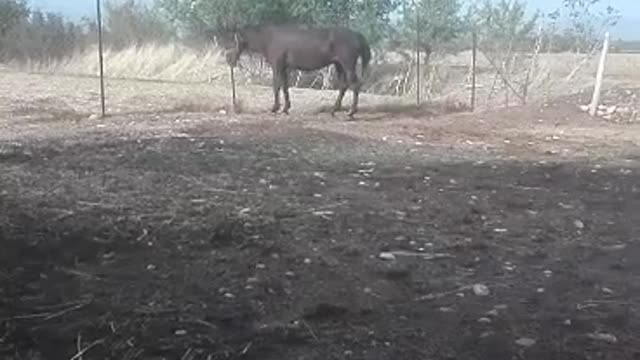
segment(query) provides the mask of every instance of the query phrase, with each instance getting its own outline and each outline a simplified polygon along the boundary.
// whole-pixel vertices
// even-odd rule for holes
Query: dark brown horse
[[[358,58],[362,58],[362,69],[363,77],[371,58],[371,50],[364,36],[359,33],[346,28],[316,28],[300,25],[267,25],[261,26],[246,27],[234,32],[234,47],[227,55],[227,61],[231,66],[235,66],[241,54],[245,51],[262,54],[273,69],[273,83],[274,101],[272,112],[277,112],[280,107],[280,88],[284,96],[284,103],[283,113],[288,113],[291,106],[289,92],[289,83],[288,74],[290,70],[312,71],[331,65],[335,66],[339,82],[339,91],[337,99],[331,112],[332,116],[342,107],[342,101],[347,89],[351,88],[353,95],[353,101],[349,116],[351,117],[357,112],[359,95],[362,84],[356,73],[356,66]]]

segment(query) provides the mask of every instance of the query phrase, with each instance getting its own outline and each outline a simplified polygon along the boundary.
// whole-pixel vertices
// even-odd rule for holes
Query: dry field
[[[228,112],[228,89],[221,83],[108,80],[108,118],[93,117],[99,107],[98,82],[92,77],[26,73],[5,69],[0,72],[0,354],[7,359],[618,359],[640,359],[640,229],[639,162],[640,124],[634,122],[638,91],[632,84],[609,84],[604,100],[631,109],[610,120],[585,116],[575,105],[587,102],[583,95],[559,96],[552,102],[466,114],[448,100],[415,109],[399,98],[364,95],[362,113],[351,122],[342,114],[333,118],[321,111],[333,102],[335,92],[294,89],[292,116],[267,114],[271,99],[270,88],[239,86],[244,113]]]
[[[223,59],[223,49],[213,46],[197,49],[176,44],[165,44],[125,48],[119,51],[105,50],[105,73],[112,78],[175,81],[186,83],[205,83],[211,80],[226,87],[229,81],[229,71]],[[557,54],[540,54],[533,65],[520,54],[514,62],[518,67],[508,73],[513,82],[521,81],[530,69],[529,99],[535,101],[549,99],[568,94],[592,85],[598,57],[581,54],[561,53]],[[430,66],[422,69],[423,76],[421,92],[435,99],[447,99],[468,102],[469,96],[471,53],[466,51],[453,55],[435,57]],[[414,94],[416,81],[412,63],[397,53],[389,53],[372,63],[370,76],[365,83],[365,89],[381,94]],[[54,74],[85,75],[96,76],[98,72],[97,55],[95,48],[91,48],[63,61],[32,62],[8,64],[13,68],[23,71]],[[493,108],[503,106],[504,94],[500,80],[482,53],[478,56],[478,105],[484,108]],[[607,65],[607,80],[627,84],[640,82],[640,54],[609,54]],[[256,57],[243,56],[237,76],[238,83],[246,85],[270,85],[270,69]],[[300,82],[308,87],[312,82],[323,84],[322,76],[298,76],[293,74],[292,83]],[[511,103],[517,102],[516,97],[511,93]],[[514,87],[521,90],[515,82]]]

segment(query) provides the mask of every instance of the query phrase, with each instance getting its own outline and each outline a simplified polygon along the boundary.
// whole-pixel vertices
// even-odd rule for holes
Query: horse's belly
[[[290,51],[287,57],[287,62],[289,66],[305,71],[309,71],[316,70],[323,67],[330,65],[332,63],[332,59],[328,56],[320,52],[316,49],[305,49],[301,51]]]

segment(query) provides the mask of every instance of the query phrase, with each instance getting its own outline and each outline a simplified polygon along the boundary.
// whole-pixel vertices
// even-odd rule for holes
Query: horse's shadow
[[[364,121],[368,122],[379,121],[384,121],[394,117],[401,117],[417,119],[470,111],[470,107],[466,104],[448,102],[444,103],[434,102],[427,102],[420,104],[392,103],[361,106],[356,114],[352,117],[347,118],[351,121]],[[319,115],[330,114],[334,107],[326,105],[321,107],[313,113]],[[343,105],[336,113],[336,119],[339,113],[348,112],[349,108]]]

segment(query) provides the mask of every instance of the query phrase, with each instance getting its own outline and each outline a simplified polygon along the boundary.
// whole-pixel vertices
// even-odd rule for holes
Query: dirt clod
[[[538,342],[534,339],[528,338],[521,338],[515,341],[516,344],[523,347],[529,347],[533,346]]]
[[[472,286],[473,293],[477,296],[486,296],[490,295],[490,292],[489,288],[485,285],[481,284],[476,284]]]

